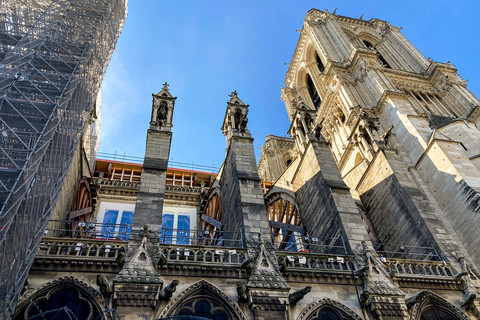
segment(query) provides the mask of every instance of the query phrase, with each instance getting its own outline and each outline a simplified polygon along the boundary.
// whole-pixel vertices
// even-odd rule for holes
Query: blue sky
[[[337,7],[337,14],[358,18],[364,12],[364,20],[377,18],[403,28],[402,32],[425,56],[441,62],[452,61],[464,79],[469,79],[469,89],[480,95],[479,29],[478,24],[479,1],[400,1],[394,0],[372,1],[316,1],[298,0],[283,1],[224,0],[182,1],[130,0],[128,16],[102,85],[102,127],[100,152],[115,153],[143,157],[145,150],[146,133],[151,112],[152,94],[160,91],[165,80],[170,84],[170,92],[177,97],[174,114],[173,138],[170,159],[176,162],[220,166],[225,156],[226,141],[220,130],[230,92],[237,90],[241,99],[250,106],[248,126],[254,138],[257,162],[267,134],[285,136],[290,125],[284,105],[280,98],[280,89],[295,48],[306,12],[312,8],[333,10]]]

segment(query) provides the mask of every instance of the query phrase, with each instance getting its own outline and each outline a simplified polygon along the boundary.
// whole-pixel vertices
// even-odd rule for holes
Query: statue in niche
[[[239,109],[238,108],[235,112],[235,117],[234,115],[235,123],[235,128],[240,132],[245,133],[248,120],[246,114],[245,114]]]
[[[165,126],[167,121],[168,107],[166,102],[164,101],[162,101],[159,106],[159,108],[157,114],[157,124],[162,127],[163,126]]]
[[[314,123],[310,115],[308,114],[306,114],[305,117],[305,121],[307,128],[308,131],[314,131],[315,127]]]

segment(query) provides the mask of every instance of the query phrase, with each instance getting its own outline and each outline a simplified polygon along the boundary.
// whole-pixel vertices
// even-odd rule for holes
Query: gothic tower
[[[142,168],[141,183],[138,193],[133,224],[133,230],[140,230],[146,225],[150,231],[159,232],[161,228],[166,176],[172,136],[172,124],[173,112],[176,98],[171,95],[168,89],[168,84],[164,83],[162,90],[156,94],[152,94],[153,99],[150,126],[147,132],[147,139],[144,163]]]
[[[333,194],[339,189],[349,190],[350,199],[355,200],[370,238],[377,249],[384,250],[386,245],[397,246],[399,251],[415,246],[420,256],[422,248],[433,247],[442,258],[461,269],[458,263],[465,256],[469,263],[480,264],[480,250],[478,232],[480,225],[480,165],[478,153],[480,146],[479,116],[480,102],[469,90],[453,65],[427,59],[400,33],[400,29],[378,19],[367,21],[345,17],[313,9],[307,14],[295,52],[282,89],[282,95],[291,123],[290,132],[299,154],[289,188],[294,194],[305,223],[308,219],[305,215],[315,209],[301,203],[312,203],[302,196],[313,197],[313,191],[308,190],[308,184],[313,183],[312,172],[298,180],[298,175],[306,171],[304,162],[316,153],[321,174],[325,175],[322,166],[330,171],[333,164],[339,170],[332,176],[323,178]],[[322,223],[315,229],[318,237],[331,236],[331,227],[327,227]],[[358,233],[353,237],[346,235],[349,242],[360,237]],[[346,232],[352,224],[348,222],[342,227]],[[337,209],[348,205],[345,201]]]

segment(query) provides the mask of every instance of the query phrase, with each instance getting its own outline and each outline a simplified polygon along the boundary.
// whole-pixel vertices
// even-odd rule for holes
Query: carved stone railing
[[[298,271],[314,271],[347,272],[351,273],[352,269],[354,265],[348,261],[347,257],[343,255],[331,255],[310,253],[290,252],[283,252],[277,251],[276,254],[279,259],[285,259],[286,267],[287,271],[297,270]],[[354,259],[349,258],[351,262]]]
[[[98,259],[115,261],[120,251],[126,251],[127,242],[96,240],[73,239],[59,238],[43,238],[37,250],[36,259],[55,258],[66,259],[76,259],[83,258],[88,260],[91,259],[97,260]]]
[[[185,245],[160,244],[160,251],[166,258],[168,263],[194,264],[195,265],[203,264],[214,265],[225,265],[240,266],[248,257],[247,250],[242,248],[214,247],[208,247]]]
[[[136,181],[137,182],[123,181],[105,179],[101,179],[100,182],[99,182],[101,186],[113,187],[117,188],[132,189],[136,189],[138,190],[140,186],[140,182]]]
[[[207,192],[209,188],[205,187],[194,187],[192,188],[188,186],[176,186],[166,184],[166,192],[180,193],[184,194],[186,193],[198,195],[202,194],[202,192]]]
[[[452,272],[450,267],[448,263],[437,261],[422,261],[416,260],[394,259],[386,259],[384,262],[389,273],[395,273],[396,276],[415,276],[426,277],[430,276],[435,277],[453,277]]]

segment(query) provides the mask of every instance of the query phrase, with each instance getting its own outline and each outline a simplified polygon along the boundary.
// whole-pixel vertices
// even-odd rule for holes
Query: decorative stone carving
[[[165,306],[157,318],[165,318],[169,316],[178,309],[178,307],[184,303],[188,298],[197,294],[201,294],[205,298],[209,297],[225,305],[225,309],[230,313],[232,318],[243,320],[248,320],[244,314],[233,300],[221,290],[214,285],[209,282],[205,280],[201,280],[196,282],[186,289],[184,290],[174,297],[170,299],[169,303]]]
[[[170,284],[165,287],[160,294],[159,299],[162,300],[169,300],[173,295],[173,294],[176,290],[177,285],[179,284],[179,280],[173,280]]]
[[[247,294],[244,286],[242,282],[238,281],[237,281],[236,285],[236,289],[238,297],[238,301],[240,302],[244,302],[247,301]]]
[[[96,282],[99,287],[100,291],[105,299],[111,298],[110,297],[112,293],[112,289],[108,281],[104,275],[100,274],[97,275],[97,280]]]
[[[176,98],[171,95],[168,89],[168,84],[165,82],[161,91],[156,94],[152,94],[153,101],[152,104],[152,111],[150,124],[152,129],[163,130],[168,130],[172,127],[172,123],[173,111]]]
[[[436,294],[428,290],[424,290],[420,292],[407,299],[406,300],[406,305],[410,311],[411,319],[420,319],[422,313],[426,310],[430,308],[440,307],[445,310],[454,315],[458,319],[467,320],[471,319],[466,314],[449,302]]]
[[[320,310],[325,307],[329,307],[337,311],[341,314],[343,319],[364,320],[353,311],[344,305],[334,300],[328,298],[324,298],[311,303],[306,307],[304,308],[296,320],[303,320],[310,319],[310,317]]]
[[[393,319],[406,317],[406,307],[402,302],[404,298],[405,294],[391,279],[385,267],[374,249],[364,241],[362,243],[362,249],[357,248],[355,254],[361,269],[365,267],[367,269],[364,273],[364,290],[361,296],[362,303],[372,311],[376,318],[381,319]]]
[[[311,291],[312,287],[310,286],[306,286],[306,287],[300,290],[298,290],[294,292],[289,295],[289,301],[290,305],[294,305],[295,304],[302,299],[303,299],[303,297]]]

